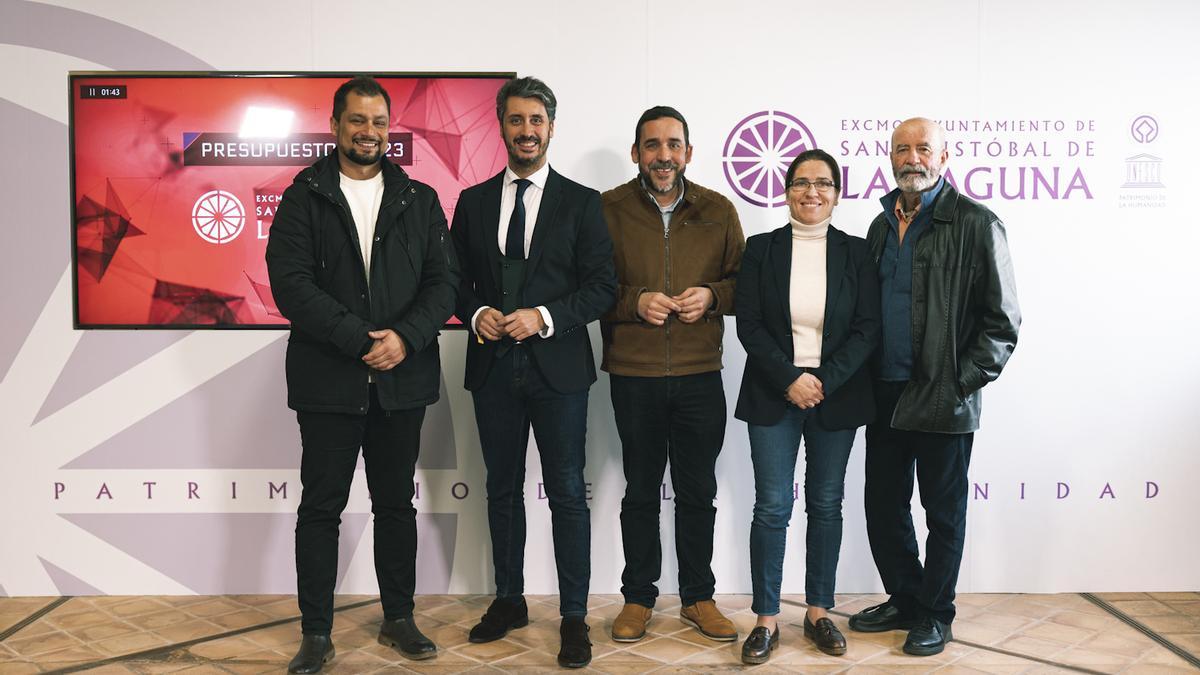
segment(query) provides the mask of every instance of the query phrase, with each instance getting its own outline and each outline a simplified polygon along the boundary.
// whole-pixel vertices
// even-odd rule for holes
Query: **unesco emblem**
[[[724,171],[729,185],[742,198],[752,204],[764,207],[778,207],[785,203],[785,175],[790,162],[800,153],[817,147],[811,132],[799,119],[780,111],[766,110],[749,116],[737,124],[727,138],[722,159]]]
[[[193,206],[191,220],[196,233],[207,242],[215,244],[224,244],[232,242],[241,232],[245,223],[245,210],[241,202],[232,193],[222,190],[213,190],[202,195]]]
[[[1142,115],[1133,120],[1130,127],[1131,135],[1136,142],[1144,144],[1149,143],[1157,138],[1159,131],[1158,123],[1154,118],[1148,115]]]

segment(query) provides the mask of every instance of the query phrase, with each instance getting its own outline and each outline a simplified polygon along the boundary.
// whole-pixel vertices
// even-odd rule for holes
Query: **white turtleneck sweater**
[[[814,368],[820,366],[826,294],[826,254],[827,232],[831,217],[814,225],[807,225],[790,218],[792,229],[792,255],[789,290],[790,312],[794,353],[793,362],[795,366]]]

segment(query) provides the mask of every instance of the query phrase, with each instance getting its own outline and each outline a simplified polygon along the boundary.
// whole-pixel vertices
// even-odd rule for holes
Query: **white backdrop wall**
[[[1026,2],[828,3],[631,0],[515,6],[486,2],[209,2],[201,13],[190,3],[141,0],[121,3],[0,1],[0,127],[10,155],[0,168],[4,331],[0,338],[0,595],[293,592],[292,530],[299,493],[299,438],[283,399],[282,332],[75,331],[71,329],[66,74],[68,70],[153,69],[412,71],[515,71],[547,80],[561,101],[550,161],[563,174],[603,191],[634,175],[628,151],[637,114],[652,104],[671,104],[688,116],[695,152],[688,176],[733,198],[748,236],[783,224],[787,209],[756,206],[739,195],[722,169],[727,140],[743,119],[761,113],[799,123],[846,167],[846,192],[833,221],[860,236],[892,183],[885,148],[893,121],[920,114],[948,122],[955,182],[993,208],[1007,223],[1025,320],[1019,347],[1000,381],[988,387],[970,474],[973,486],[960,592],[1199,589],[1200,353],[1195,346],[1200,317],[1195,269],[1200,235],[1185,199],[1200,177],[1196,168],[1200,5],[1184,2]],[[484,593],[492,590],[482,468],[470,397],[461,387],[465,334],[443,334],[444,397],[428,414],[419,483],[421,592]],[[593,592],[617,592],[622,564],[618,515],[623,482],[606,374],[591,389],[587,478],[592,486]],[[715,566],[718,593],[749,592],[748,531],[753,494],[745,426],[731,417],[720,462]],[[862,434],[848,472],[839,592],[879,591],[862,517]],[[374,593],[368,501],[360,475],[342,528],[341,593]],[[530,593],[556,592],[547,503],[538,497],[539,465],[531,445],[527,494],[530,522],[526,576]],[[799,501],[789,536],[784,592],[803,590],[803,501]],[[729,321],[725,342],[725,383],[731,412],[745,359]],[[669,486],[665,487],[663,592],[676,590]]]

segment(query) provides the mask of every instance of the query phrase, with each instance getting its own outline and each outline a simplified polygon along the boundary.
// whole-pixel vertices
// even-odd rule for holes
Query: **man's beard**
[[[546,153],[546,144],[538,137],[516,137],[512,142],[507,145],[508,153],[510,161],[517,166],[526,167],[536,166],[544,157]],[[527,140],[534,140],[537,144],[538,153],[528,157],[518,154],[517,143]]]
[[[897,185],[902,192],[911,193],[923,192],[935,186],[940,178],[940,167],[902,166],[895,174]]]
[[[639,165],[639,172],[643,183],[647,189],[660,194],[669,194],[674,191],[682,185],[684,173],[686,169],[686,165],[679,165],[672,161],[656,161],[649,164],[646,169],[642,169]],[[652,172],[659,169],[674,169],[676,173],[673,182],[664,188],[660,187],[655,181],[652,176]]]
[[[356,150],[352,144],[342,150],[342,154],[348,159],[354,163],[365,166],[370,166],[379,163],[383,156],[382,141],[372,155],[365,155]]]

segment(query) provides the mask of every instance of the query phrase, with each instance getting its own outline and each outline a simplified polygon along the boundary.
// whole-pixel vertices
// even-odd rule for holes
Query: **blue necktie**
[[[523,197],[527,188],[531,185],[531,181],[522,178],[515,181],[517,188],[516,197],[507,232],[505,252],[506,257],[517,259],[524,259],[525,255],[524,245],[525,239],[525,228],[526,212]]]

